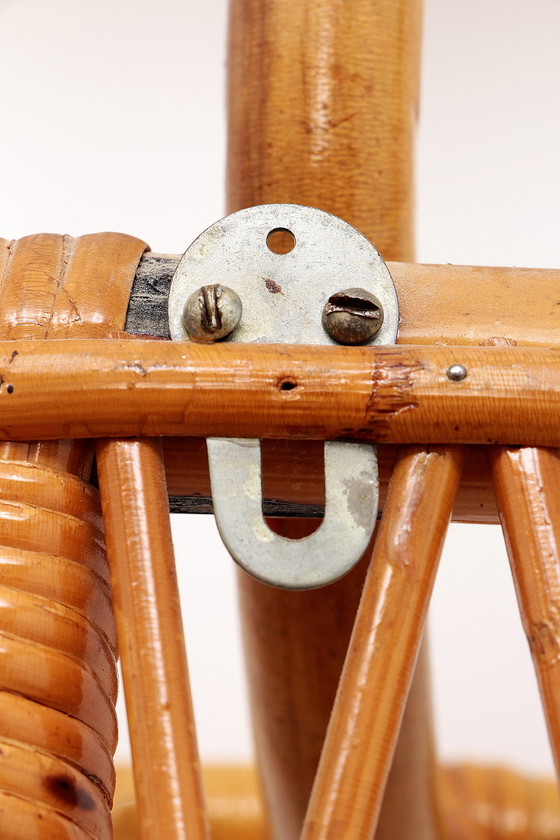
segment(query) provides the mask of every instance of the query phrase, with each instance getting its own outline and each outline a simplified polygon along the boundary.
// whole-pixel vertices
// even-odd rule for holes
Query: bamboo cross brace
[[[430,450],[423,447],[409,447],[400,452],[391,478],[386,507],[374,548],[304,825],[301,840],[368,840],[374,835],[422,634],[437,568],[461,473],[464,448],[452,447]]]
[[[209,347],[186,343],[129,340],[51,341],[0,342],[0,437],[9,440],[176,435],[320,439],[358,439],[400,443],[487,443],[560,446],[560,349],[499,347],[337,347],[223,344]],[[459,361],[467,370],[463,381],[452,381],[448,368]]]
[[[522,619],[534,663],[549,734],[557,774],[560,775],[560,662],[559,651],[560,629],[560,456],[558,452],[541,448],[520,448],[492,447],[489,452],[493,481]]]

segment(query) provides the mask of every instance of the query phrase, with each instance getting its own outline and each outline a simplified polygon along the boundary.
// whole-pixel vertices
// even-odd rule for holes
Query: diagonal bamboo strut
[[[524,629],[529,643],[539,686],[557,773],[560,777],[560,455],[557,450],[538,448],[517,448],[497,447],[490,450],[489,456],[494,488],[499,509]]]
[[[161,445],[158,439],[139,441],[100,441],[97,445],[98,470],[129,724],[137,799],[143,840],[159,837],[169,840],[204,840],[210,836],[204,802],[198,757],[176,577]]]
[[[439,448],[409,447],[400,453],[391,479],[385,511],[371,561],[302,833],[302,840],[370,840],[374,835],[417,655],[437,567],[462,469],[463,449],[456,447]]]

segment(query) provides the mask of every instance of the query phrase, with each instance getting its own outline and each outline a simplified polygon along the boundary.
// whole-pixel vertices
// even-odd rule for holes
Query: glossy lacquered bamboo
[[[275,590],[239,571],[239,596],[242,631],[250,690],[256,749],[271,834],[274,838],[297,838],[300,832],[351,631],[367,563],[367,556],[339,583],[318,590],[302,592]],[[294,538],[305,535],[316,522],[277,520],[272,523],[282,534]]]
[[[56,336],[60,338],[103,338],[123,330],[130,292],[137,266],[147,245],[139,239],[119,233],[87,234],[77,238],[52,234],[36,234],[16,240],[0,239],[0,270],[3,280],[0,290],[0,320],[3,336],[17,339]]]
[[[257,775],[253,766],[243,765],[211,765],[205,764],[203,768],[203,780],[208,807],[212,836],[216,840],[269,840]],[[120,765],[117,772],[117,784],[113,814],[114,826],[114,840],[140,840],[138,811],[131,767]]]
[[[323,439],[349,438],[400,443],[491,443],[560,446],[560,352],[552,349],[504,347],[457,348],[439,347],[335,347],[226,344],[209,346],[145,341],[57,341],[18,343],[0,342],[0,435],[15,440],[41,435],[46,439],[65,436],[195,435],[276,438],[289,437]],[[463,381],[453,381],[446,371],[459,361],[468,371]]]
[[[496,267],[389,263],[399,299],[399,319],[398,344],[414,344],[479,345],[490,339],[515,341],[519,346],[560,346],[560,307],[558,303],[558,290],[560,286],[560,270],[511,267]]]
[[[324,465],[322,459],[322,442],[316,441],[310,451],[306,441],[269,440],[264,442],[261,452],[263,471],[263,494],[265,499],[278,500],[287,505],[306,505],[321,506],[324,502]],[[169,437],[162,439],[168,489],[171,497],[187,497],[193,500],[195,509],[207,512],[212,504],[206,445],[204,438],[190,437]],[[486,448],[482,446],[470,446],[452,517],[453,521],[490,524],[500,523],[487,461]],[[383,509],[387,488],[395,457],[396,446],[392,445],[378,445],[380,489],[380,510]]]
[[[230,4],[228,91],[228,206],[230,210],[267,202],[291,202],[314,206],[341,216],[369,237],[387,259],[411,260],[413,248],[413,148],[418,104],[421,7],[419,0],[380,0],[374,4],[363,0],[334,4],[328,0],[307,0],[297,3],[285,0],[234,0]]]
[[[387,502],[365,583],[302,834],[302,840],[369,840],[375,832],[405,703],[417,656],[435,575],[460,476],[463,454],[460,448],[427,449],[410,447],[402,451],[397,460],[390,484]]]
[[[48,470],[39,463],[0,462],[0,485],[3,493],[2,522],[0,565],[2,576],[0,620],[0,746],[1,832],[3,838],[51,838],[92,836],[103,838],[111,836],[110,807],[114,786],[114,771],[111,758],[118,737],[114,705],[116,697],[116,637],[112,613],[96,493],[83,482],[57,469],[51,458]]]
[[[388,262],[397,291],[400,314],[398,344],[478,345],[490,339],[515,341],[519,346],[552,347],[560,343],[560,308],[557,304],[560,275],[559,270],[495,267],[440,265]],[[301,444],[293,451],[277,442],[274,449],[264,453],[269,479],[270,498],[310,504],[322,504],[322,475],[320,462]],[[209,482],[204,441],[184,438],[163,441],[169,492],[176,495],[209,497]],[[499,520],[487,465],[486,454],[470,450],[453,516],[453,521],[495,523]],[[380,451],[382,494],[388,478],[387,464],[392,464],[394,456],[390,451],[386,456]],[[297,465],[297,474],[285,468],[287,458]]]
[[[112,756],[116,743],[116,636],[111,606],[98,493],[85,482],[91,470],[93,449],[89,441],[61,441],[0,443],[1,546],[0,673],[0,832],[4,840],[111,837],[110,809],[115,779]],[[52,235],[31,236],[13,243],[0,242],[0,335],[12,339],[104,335],[124,319],[127,294],[145,244],[128,236],[100,234],[77,239]]]
[[[547,723],[550,741],[557,772],[560,775],[560,660],[558,654],[560,643],[560,456],[559,451],[541,448],[514,448],[497,447],[490,450],[490,461],[494,485],[523,624],[533,659]]]
[[[161,446],[158,440],[140,441],[100,441],[97,445],[97,461],[120,649],[142,839],[160,836],[174,840],[203,840],[209,836],[201,782],[176,577]]]
[[[323,442],[313,442],[275,439],[263,441],[261,452],[263,475],[263,499],[279,500],[288,506],[303,505],[321,506],[324,502],[324,483]],[[190,497],[196,510],[209,510],[211,503],[211,492],[206,445],[204,438],[170,437],[162,439],[169,496]],[[453,514],[453,521],[481,523],[499,523],[497,508],[490,480],[490,474],[485,446],[470,446]],[[395,459],[396,445],[378,445],[378,457],[380,488],[380,510],[384,505],[388,483]]]

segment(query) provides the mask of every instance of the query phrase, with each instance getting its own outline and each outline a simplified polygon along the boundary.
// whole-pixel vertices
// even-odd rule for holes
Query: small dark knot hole
[[[288,393],[294,390],[297,386],[297,381],[290,377],[282,377],[277,384],[278,389],[283,393]]]

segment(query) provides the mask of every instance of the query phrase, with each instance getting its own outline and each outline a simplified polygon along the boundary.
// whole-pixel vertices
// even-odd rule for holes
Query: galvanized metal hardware
[[[372,534],[377,514],[378,472],[374,446],[330,441],[324,443],[325,473],[325,514],[319,529],[308,537],[296,540],[287,539],[274,533],[265,522],[262,511],[261,466],[260,442],[256,440],[211,438],[207,441],[214,510],[217,525],[223,540],[231,554],[247,572],[272,585],[293,589],[307,589],[319,587],[336,580],[348,572],[362,555]]]
[[[224,338],[231,334],[240,321],[242,313],[242,303],[236,292],[228,287],[217,284],[213,284],[202,287],[190,295],[184,307],[183,314],[183,324],[190,338],[197,341],[210,342]]]
[[[447,370],[447,376],[450,381],[454,381],[458,382],[464,380],[467,376],[467,370],[464,365],[457,363],[449,366]]]
[[[323,308],[322,319],[323,326],[331,338],[340,343],[350,345],[364,344],[374,338],[381,328],[384,317],[383,307],[374,295],[363,289],[352,288],[333,294]]]
[[[323,211],[297,205],[278,204],[257,206],[234,213],[208,228],[186,251],[175,272],[169,296],[169,323],[172,340],[194,338],[189,318],[193,309],[199,314],[203,340],[298,344],[393,344],[397,336],[398,306],[394,284],[385,263],[370,242],[351,225]],[[377,516],[378,488],[376,449],[374,445],[331,441],[325,442],[325,516],[319,528],[308,537],[292,541],[271,531],[263,516],[260,442],[256,440],[209,438],[207,442],[214,511],[222,539],[235,560],[250,573],[269,584],[296,590],[323,586],[341,577],[359,560],[371,537]],[[208,287],[216,287],[216,279],[240,300],[240,317],[228,335],[214,328],[216,304]],[[205,318],[210,327],[201,326]]]
[[[187,340],[189,336],[183,322],[183,309],[190,295],[204,286],[219,283],[234,290],[242,301],[243,313],[238,325],[224,341],[301,344],[339,344],[326,333],[322,324],[322,312],[329,298],[345,288],[360,287],[375,295],[385,312],[380,330],[367,344],[392,344],[395,340],[398,323],[398,304],[393,281],[385,263],[371,243],[351,225],[323,211],[297,205],[274,204],[256,206],[232,214],[212,225],[191,244],[177,266],[169,293],[169,327],[172,340]],[[295,245],[288,253],[277,253],[266,244],[269,234],[279,229],[288,230],[294,237]]]

